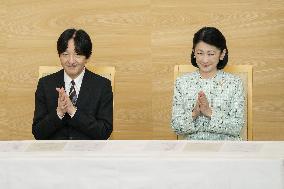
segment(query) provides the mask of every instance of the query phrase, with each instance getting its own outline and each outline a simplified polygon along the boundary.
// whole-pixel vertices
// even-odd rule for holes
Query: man
[[[92,53],[92,43],[88,34],[84,30],[66,29],[60,36],[57,42],[57,49],[61,64],[63,69],[58,72],[47,76],[40,79],[35,94],[35,107],[32,130],[35,139],[47,140],[51,139],[66,140],[80,140],[103,139],[108,139],[113,129],[113,98],[111,82],[107,79],[89,71],[85,66]]]

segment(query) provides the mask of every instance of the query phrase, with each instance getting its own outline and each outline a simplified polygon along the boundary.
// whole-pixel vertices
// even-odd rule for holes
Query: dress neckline
[[[216,75],[210,78],[203,78],[200,73],[199,69],[198,68],[197,73],[199,77],[199,79],[206,81],[214,80],[218,78],[219,74],[220,76],[222,72],[221,70],[217,70],[216,74],[214,74]]]

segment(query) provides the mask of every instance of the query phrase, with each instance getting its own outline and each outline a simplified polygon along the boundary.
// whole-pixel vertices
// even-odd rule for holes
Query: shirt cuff
[[[73,114],[69,114],[72,119],[76,113],[77,109],[77,107],[75,107],[75,110]]]
[[[62,120],[63,119],[65,114],[62,115],[64,116],[59,115],[57,111],[57,116],[60,117],[58,118]]]

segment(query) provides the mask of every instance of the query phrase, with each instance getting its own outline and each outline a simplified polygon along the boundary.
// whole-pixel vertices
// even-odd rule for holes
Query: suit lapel
[[[53,99],[52,102],[54,103],[53,106],[57,107],[58,103],[58,97],[59,95],[57,91],[56,92],[56,88],[60,88],[62,87],[66,88],[64,86],[64,72],[65,71],[61,70],[60,71],[55,73],[55,74],[52,75],[52,83],[51,81],[47,87],[48,91],[49,91],[47,95],[49,96],[47,97]]]
[[[89,70],[85,69],[85,74],[84,74],[81,86],[79,95],[77,101],[76,106],[80,108],[84,103],[86,99],[87,100],[89,99],[88,96],[90,93],[89,94],[90,86],[90,75]]]
[[[63,69],[58,72],[58,76],[56,78],[56,86],[57,88],[61,88],[61,87],[65,88],[64,77],[64,70]]]

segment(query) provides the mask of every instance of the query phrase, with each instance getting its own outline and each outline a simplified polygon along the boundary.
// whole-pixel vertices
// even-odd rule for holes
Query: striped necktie
[[[71,89],[70,87],[69,97],[73,105],[76,105],[77,97],[76,91],[75,88],[75,83],[73,79],[71,82]]]

